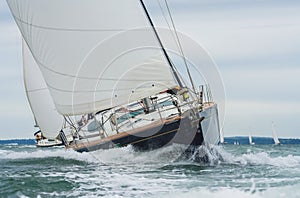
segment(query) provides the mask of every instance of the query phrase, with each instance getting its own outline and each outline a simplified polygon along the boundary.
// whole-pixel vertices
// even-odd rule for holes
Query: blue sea
[[[174,145],[156,150],[145,152],[135,152],[131,146],[87,153],[80,153],[60,147],[48,148],[44,149],[35,147],[33,140],[10,140],[0,141],[0,197],[126,197],[181,197],[250,197],[268,197],[272,198],[279,197],[300,197],[300,144],[295,144],[300,140],[292,139],[286,139],[285,143],[275,147],[272,142],[264,141],[259,138],[253,138],[254,142],[259,140],[263,141],[252,146],[247,144],[247,137],[225,138],[228,144],[210,147],[201,147],[194,153],[186,157],[182,157],[183,149],[181,145]],[[209,161],[203,162],[195,159],[204,153]],[[232,144],[239,141],[239,145]]]

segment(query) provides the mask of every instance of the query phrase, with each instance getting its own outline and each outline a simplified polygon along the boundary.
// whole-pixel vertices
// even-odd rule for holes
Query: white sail
[[[48,89],[45,83],[41,73],[38,66],[34,60],[25,42],[23,40],[22,44],[23,60],[23,64],[24,82],[27,96],[30,106],[35,118],[37,124],[41,130],[44,136],[49,139],[54,139],[58,136],[59,132],[62,128],[63,122],[63,118],[56,110]]]
[[[140,2],[136,0],[45,0],[41,1],[35,0],[7,0],[9,7],[22,34],[41,70],[57,109],[63,115],[74,115],[97,111],[124,104],[149,96],[176,85],[162,50]]]
[[[222,133],[220,133],[220,143],[223,144],[225,143],[224,138]]]
[[[223,132],[223,130],[219,130],[219,138],[220,144],[224,144],[225,142]],[[218,124],[218,126],[219,126],[219,125]]]
[[[250,131],[249,138],[249,143],[250,145],[254,145],[255,143],[253,141],[252,137],[252,133]]]
[[[273,139],[275,144],[280,144],[280,142],[277,135],[275,129],[273,121],[272,124],[272,131]]]

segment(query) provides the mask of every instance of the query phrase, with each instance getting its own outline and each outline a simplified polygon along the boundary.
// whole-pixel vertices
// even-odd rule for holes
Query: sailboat
[[[227,144],[227,142],[225,142],[224,136],[222,131],[220,131],[220,135],[219,140],[220,138],[219,144]]]
[[[64,122],[64,118],[56,111],[51,97],[48,89],[40,71],[38,66],[32,56],[27,45],[23,40],[22,45],[23,69],[24,82],[26,93],[27,98],[31,109],[34,116],[35,123],[35,127],[39,127],[38,131],[34,133],[36,140],[36,147],[48,147],[64,145],[60,139],[59,132],[63,128]]]
[[[275,129],[274,122],[272,122],[272,134],[275,146],[276,145],[280,145],[281,144],[276,133]]]
[[[253,142],[251,129],[250,127],[249,139],[249,143],[250,145],[254,145],[256,143]]]
[[[249,143],[250,145],[254,145],[255,144],[252,139],[252,134],[250,132],[249,137]]]
[[[201,86],[197,89],[190,74],[188,64],[185,65],[192,87],[188,87],[168,53],[145,5],[143,0],[109,0],[101,1],[95,0],[85,1],[59,0],[61,1],[45,0],[43,2],[31,0],[6,0],[23,37],[41,71],[56,109],[69,123],[76,130],[71,141],[66,138],[64,128],[60,132],[60,136],[66,147],[80,152],[119,147],[130,145],[139,150],[145,150],[154,149],[173,144],[182,144],[194,147],[206,144],[218,144],[220,132],[217,104],[211,100],[209,88],[205,86]],[[178,45],[181,42],[177,36]]]

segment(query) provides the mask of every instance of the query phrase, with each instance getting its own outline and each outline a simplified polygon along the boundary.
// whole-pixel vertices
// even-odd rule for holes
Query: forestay
[[[42,0],[7,0],[12,13],[19,28],[41,70],[57,109],[63,115],[73,115],[94,112],[134,101],[149,96],[176,85],[175,81],[158,42],[141,5],[139,0]]]
[[[59,132],[62,128],[63,124],[63,116],[59,114],[56,110],[48,89],[43,78],[39,68],[32,56],[25,42],[23,40],[22,46],[23,46],[22,50],[23,54],[23,65],[24,81],[27,97],[32,111],[34,115],[36,121],[44,136],[49,139],[54,139],[58,136]]]

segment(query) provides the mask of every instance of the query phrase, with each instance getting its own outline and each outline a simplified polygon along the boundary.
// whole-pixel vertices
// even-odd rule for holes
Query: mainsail
[[[64,115],[75,115],[98,111],[124,104],[149,96],[176,85],[175,81],[165,56],[144,11],[140,1],[136,0],[45,0],[41,1],[33,0],[7,0],[9,7],[22,34],[41,70],[57,110]]]
[[[56,110],[49,92],[38,66],[34,60],[25,42],[23,40],[22,44],[23,60],[23,64],[24,82],[27,96],[30,106],[35,118],[37,124],[41,130],[44,136],[49,139],[54,139],[58,136],[59,132],[62,128],[63,124],[63,118]]]

